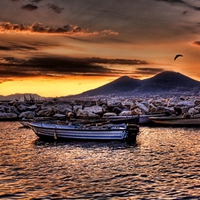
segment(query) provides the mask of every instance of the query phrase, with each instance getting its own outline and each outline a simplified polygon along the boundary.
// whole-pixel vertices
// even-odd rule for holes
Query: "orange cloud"
[[[63,34],[70,35],[74,34],[89,35],[101,35],[105,36],[110,35],[117,35],[120,33],[111,30],[107,30],[97,31],[90,32],[89,29],[85,28],[82,28],[76,25],[66,25],[62,27],[54,28],[50,26],[43,26],[43,24],[41,23],[33,23],[32,25],[28,26],[26,26],[22,24],[13,24],[9,22],[1,22],[0,25],[0,32],[23,32],[36,33],[55,34]]]
[[[0,58],[0,80],[12,77],[15,78],[24,78],[43,77],[62,78],[70,76],[90,76],[96,77],[105,76],[103,77],[116,75],[118,76],[123,74],[127,74],[129,70],[128,71],[122,67],[115,68],[115,69],[108,67],[114,65],[142,66],[150,64],[146,61],[138,60],[114,59],[96,58],[95,57],[91,58],[80,58],[60,57],[62,56],[57,57],[51,55],[43,57],[42,56],[23,59],[19,59],[12,57],[8,57]],[[145,75],[150,68],[139,68],[140,72],[145,71]],[[160,71],[162,69],[156,69]]]
[[[199,46],[200,46],[200,41],[196,41],[191,44],[193,44]]]

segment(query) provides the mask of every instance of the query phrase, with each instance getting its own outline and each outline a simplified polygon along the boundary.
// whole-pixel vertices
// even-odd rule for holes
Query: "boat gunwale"
[[[55,124],[54,127],[52,123],[51,125],[53,126],[44,126],[42,125],[47,123],[43,123],[33,122],[28,125],[32,128],[48,129],[60,131],[87,131],[92,132],[96,131],[100,132],[107,131],[107,132],[114,131],[126,131],[127,129],[125,125],[126,124],[120,126],[114,125],[110,127],[102,127],[96,126],[84,127],[76,127],[72,125],[67,125]],[[118,128],[113,128],[113,127],[117,127]]]
[[[179,116],[170,116],[166,117],[168,116],[164,116],[162,117],[149,117],[150,120],[185,120],[183,119],[188,120],[199,119],[200,121],[200,116],[193,116],[189,117]]]

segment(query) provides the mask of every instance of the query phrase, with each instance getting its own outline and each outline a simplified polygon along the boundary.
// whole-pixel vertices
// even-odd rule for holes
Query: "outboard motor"
[[[127,135],[126,140],[127,144],[135,144],[136,142],[136,138],[139,132],[139,126],[136,124],[127,124]]]

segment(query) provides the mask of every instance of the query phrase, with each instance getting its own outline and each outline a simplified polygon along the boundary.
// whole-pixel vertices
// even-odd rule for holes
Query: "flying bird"
[[[174,61],[175,60],[179,57],[184,57],[182,56],[184,55],[178,54],[174,57]]]

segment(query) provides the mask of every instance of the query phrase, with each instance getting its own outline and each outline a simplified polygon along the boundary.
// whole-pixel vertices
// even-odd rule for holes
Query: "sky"
[[[108,0],[13,0],[4,0],[0,2],[0,95],[6,95],[18,93],[36,93],[44,97],[58,97],[81,93],[85,91],[99,87],[117,79],[122,76],[127,76],[141,80],[152,77],[160,72],[168,70],[182,73],[182,74],[194,79],[200,81],[200,0],[194,0]],[[174,61],[175,54],[183,54]]]

